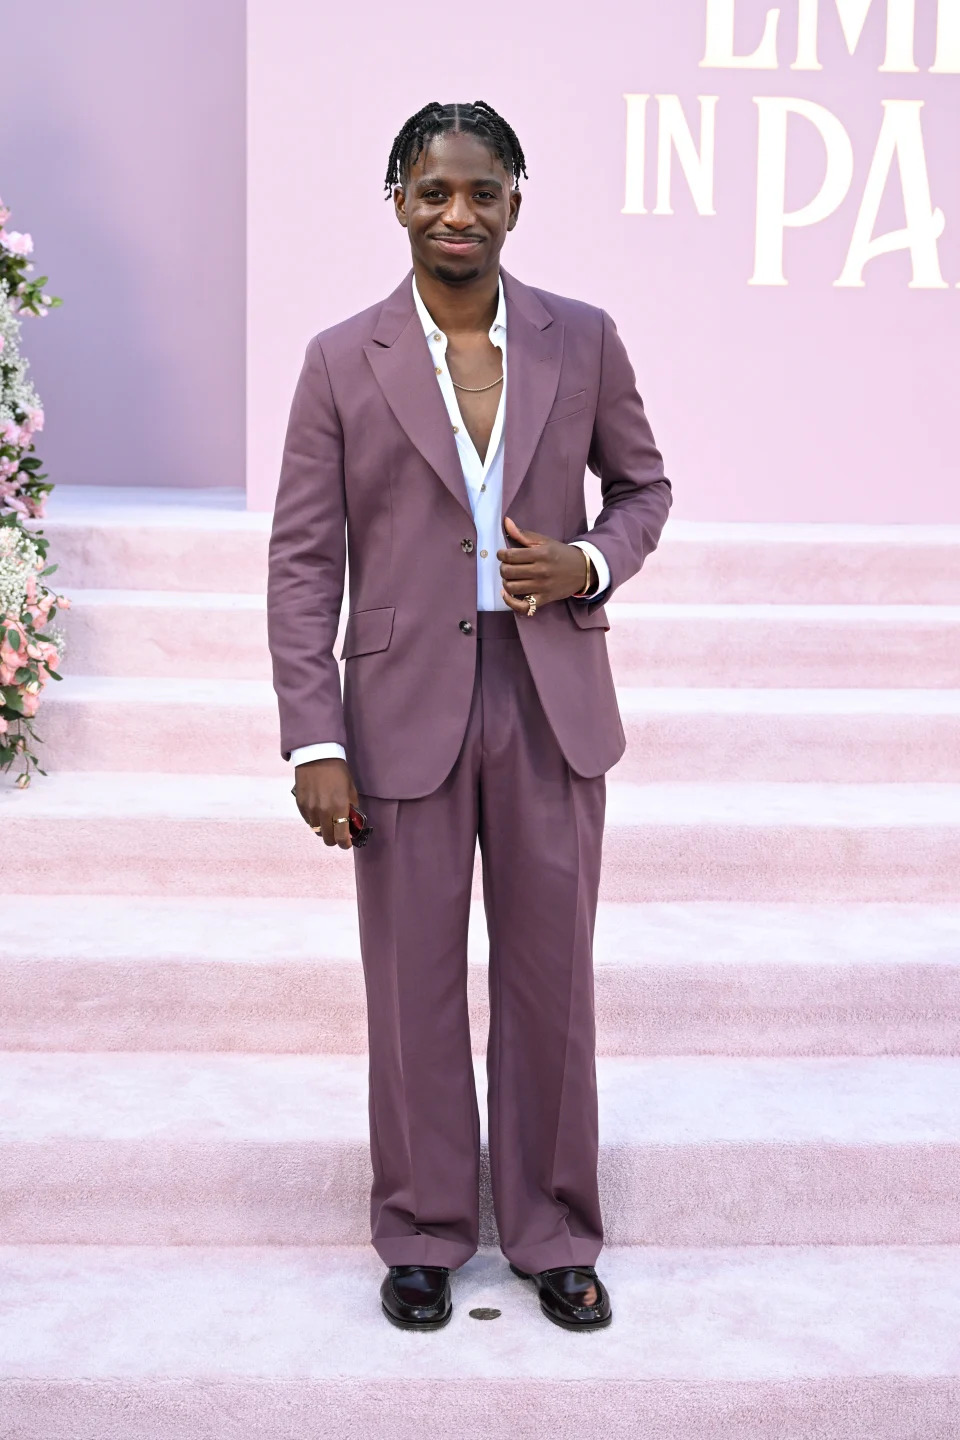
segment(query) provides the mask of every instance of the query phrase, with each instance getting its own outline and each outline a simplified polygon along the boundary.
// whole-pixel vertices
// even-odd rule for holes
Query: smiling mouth
[[[466,249],[478,245],[482,241],[477,237],[461,237],[435,236],[432,239],[438,244],[450,249]]]

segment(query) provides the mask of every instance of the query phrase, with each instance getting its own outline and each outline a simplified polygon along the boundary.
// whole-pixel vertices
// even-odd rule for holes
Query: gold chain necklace
[[[451,374],[451,381],[455,388],[472,393],[481,393],[493,388],[503,380],[503,372],[501,376],[486,386],[480,387],[468,387],[460,384],[452,380]]]

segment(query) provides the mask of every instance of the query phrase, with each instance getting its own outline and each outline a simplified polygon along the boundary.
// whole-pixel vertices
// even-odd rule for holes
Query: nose
[[[474,222],[474,213],[471,205],[466,195],[452,194],[443,215],[444,222],[449,228],[461,230],[469,228]]]

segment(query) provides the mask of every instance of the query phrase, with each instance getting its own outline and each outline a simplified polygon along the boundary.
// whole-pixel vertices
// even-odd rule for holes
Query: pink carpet
[[[960,1407],[960,528],[670,524],[662,549],[611,606],[611,647],[631,749],[612,777],[596,964],[603,1188],[615,1326],[591,1338],[556,1332],[500,1259],[486,1199],[483,1253],[456,1277],[454,1323],[435,1337],[401,1335],[383,1323],[375,1299],[380,1263],[367,1247],[364,1023],[350,859],[324,851],[296,817],[278,747],[263,628],[267,517],[239,509],[239,496],[60,489],[47,525],[63,588],[74,596],[65,682],[52,687],[38,718],[52,775],[24,792],[0,784],[4,849],[25,858],[3,876],[9,900],[0,948],[0,1435],[5,1440],[400,1440],[602,1435],[628,1440],[958,1440]],[[471,999],[478,1056],[486,1021],[481,915],[472,926]],[[349,1297],[336,1326],[323,1310],[332,1294]],[[501,1309],[498,1321],[472,1320],[476,1305]]]

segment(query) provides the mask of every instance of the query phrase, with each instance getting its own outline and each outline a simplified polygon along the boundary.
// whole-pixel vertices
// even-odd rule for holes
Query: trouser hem
[[[508,1261],[519,1269],[531,1274],[554,1268],[594,1265],[602,1249],[602,1242],[592,1240],[571,1238],[529,1247],[504,1249],[503,1252]]]
[[[447,1268],[453,1270],[460,1268],[475,1254],[477,1248],[428,1236],[411,1236],[371,1242],[377,1253],[387,1266],[404,1265]]]

